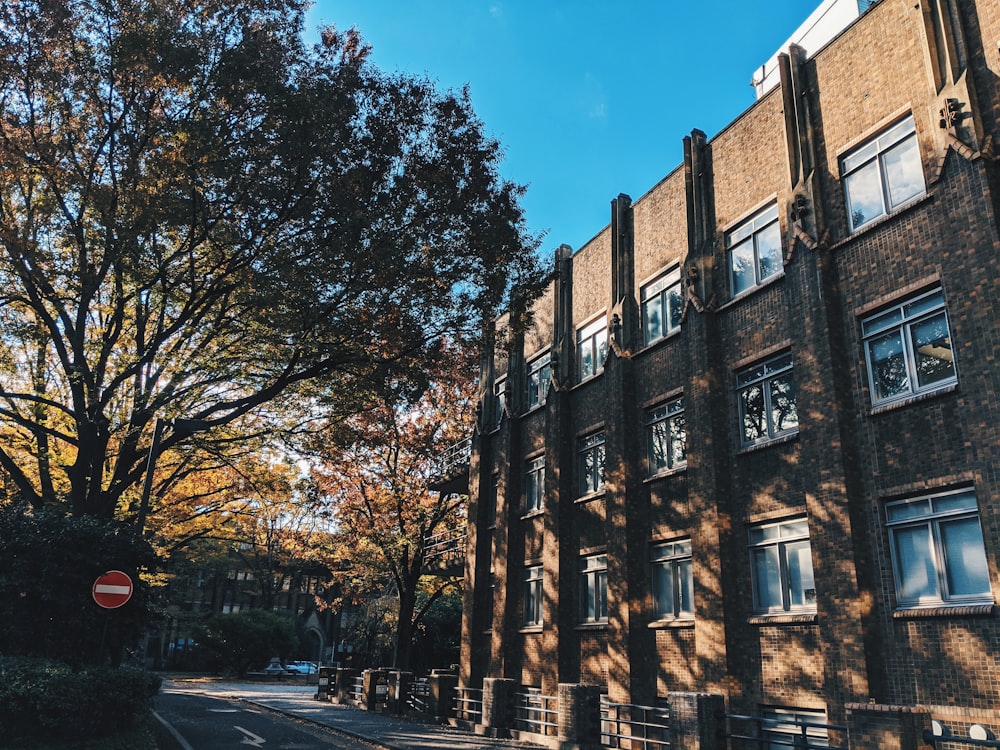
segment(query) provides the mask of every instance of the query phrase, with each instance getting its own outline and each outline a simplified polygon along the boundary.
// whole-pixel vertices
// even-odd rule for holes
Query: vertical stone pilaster
[[[558,687],[558,733],[557,737],[561,750],[587,750],[600,747],[601,743],[600,730],[600,686],[569,683],[560,683]]]
[[[671,733],[671,750],[722,750],[726,747],[725,732],[725,701],[723,696],[716,694],[671,692],[668,697]]]
[[[485,678],[483,682],[482,704],[482,727],[486,734],[493,736],[507,736],[509,732],[509,725],[511,714],[511,703],[517,684],[515,680],[507,678]]]
[[[846,716],[850,748],[879,748],[879,750],[923,750],[929,746],[922,738],[924,729],[931,726],[931,718],[929,714],[916,708],[870,704],[846,704]]]

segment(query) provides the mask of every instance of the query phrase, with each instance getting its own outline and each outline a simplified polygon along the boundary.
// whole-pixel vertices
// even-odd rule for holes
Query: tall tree
[[[344,415],[361,409],[375,386],[412,377],[449,331],[474,328],[508,304],[512,288],[536,286],[540,268],[518,203],[523,189],[499,177],[500,143],[486,135],[465,91],[439,92],[429,80],[381,73],[367,62],[368,49],[356,33],[327,28],[314,47],[302,43],[304,0],[0,0],[0,331],[0,463],[9,493],[36,507],[66,502],[74,514],[133,516],[156,419],[186,418],[211,431],[192,436],[191,422],[168,421],[160,448],[173,459],[159,479],[171,481],[192,465],[180,447],[195,444],[223,452],[243,435],[303,427],[317,405]]]
[[[433,480],[441,475],[441,459],[447,449],[470,435],[474,420],[476,357],[473,348],[453,346],[429,373],[428,386],[413,400],[405,399],[398,390],[388,389],[381,404],[350,419],[321,451],[322,461],[313,468],[319,488],[330,502],[336,528],[336,550],[346,565],[335,571],[346,591],[365,596],[389,586],[398,598],[394,666],[408,668],[416,628],[425,612],[457,580],[428,575],[428,540],[435,535],[465,529],[465,495],[430,490]]]

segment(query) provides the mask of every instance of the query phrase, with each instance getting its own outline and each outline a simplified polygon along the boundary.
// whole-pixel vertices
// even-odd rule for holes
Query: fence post
[[[351,702],[351,692],[354,680],[358,675],[358,670],[351,668],[337,668],[336,672],[332,701],[337,704],[347,704]]]
[[[722,695],[702,693],[672,692],[667,696],[672,750],[725,750],[725,700]]]
[[[452,716],[452,703],[454,699],[458,682],[458,676],[454,672],[446,671],[432,670],[429,680],[428,707],[428,713],[438,721],[444,721]]]
[[[363,679],[362,708],[371,711],[378,711],[385,710],[388,706],[389,693],[388,676],[388,670],[382,669],[367,669],[362,674]]]
[[[483,678],[482,733],[488,736],[501,737],[509,737],[511,708],[513,695],[516,689],[516,684],[513,679],[505,678]]]
[[[599,686],[571,683],[559,683],[558,688],[558,739],[560,750],[582,750],[601,747],[600,727],[600,698],[601,694]]]
[[[914,707],[875,704],[849,703],[846,706],[849,747],[876,747],[880,750],[919,750],[928,746],[923,739],[923,729],[931,726],[931,718],[929,713],[922,709]]]

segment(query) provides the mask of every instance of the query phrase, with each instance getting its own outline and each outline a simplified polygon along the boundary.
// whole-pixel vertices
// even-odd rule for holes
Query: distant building
[[[655,705],[674,690],[722,694],[730,712],[841,722],[850,705],[925,706],[945,718],[1000,727],[1000,627],[995,599],[1000,589],[1000,163],[1000,4],[993,0],[861,3],[822,37],[797,36],[756,81],[760,99],[713,139],[696,130],[684,142],[684,162],[637,201],[622,194],[611,202],[611,223],[579,250],[558,249],[554,284],[533,304],[530,328],[503,336],[483,367],[485,400],[470,463],[470,516],[461,682],[471,688],[498,677],[553,696],[559,683],[599,684],[611,701]],[[845,10],[842,2],[825,2],[820,10]]]

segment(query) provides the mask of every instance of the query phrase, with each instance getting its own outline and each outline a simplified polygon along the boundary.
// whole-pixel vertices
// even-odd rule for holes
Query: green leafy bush
[[[0,726],[5,730],[1,743],[16,742],[17,738],[82,740],[109,735],[132,726],[147,716],[162,681],[159,677],[144,670],[132,667],[91,666],[75,669],[61,662],[31,657],[0,657]]]

